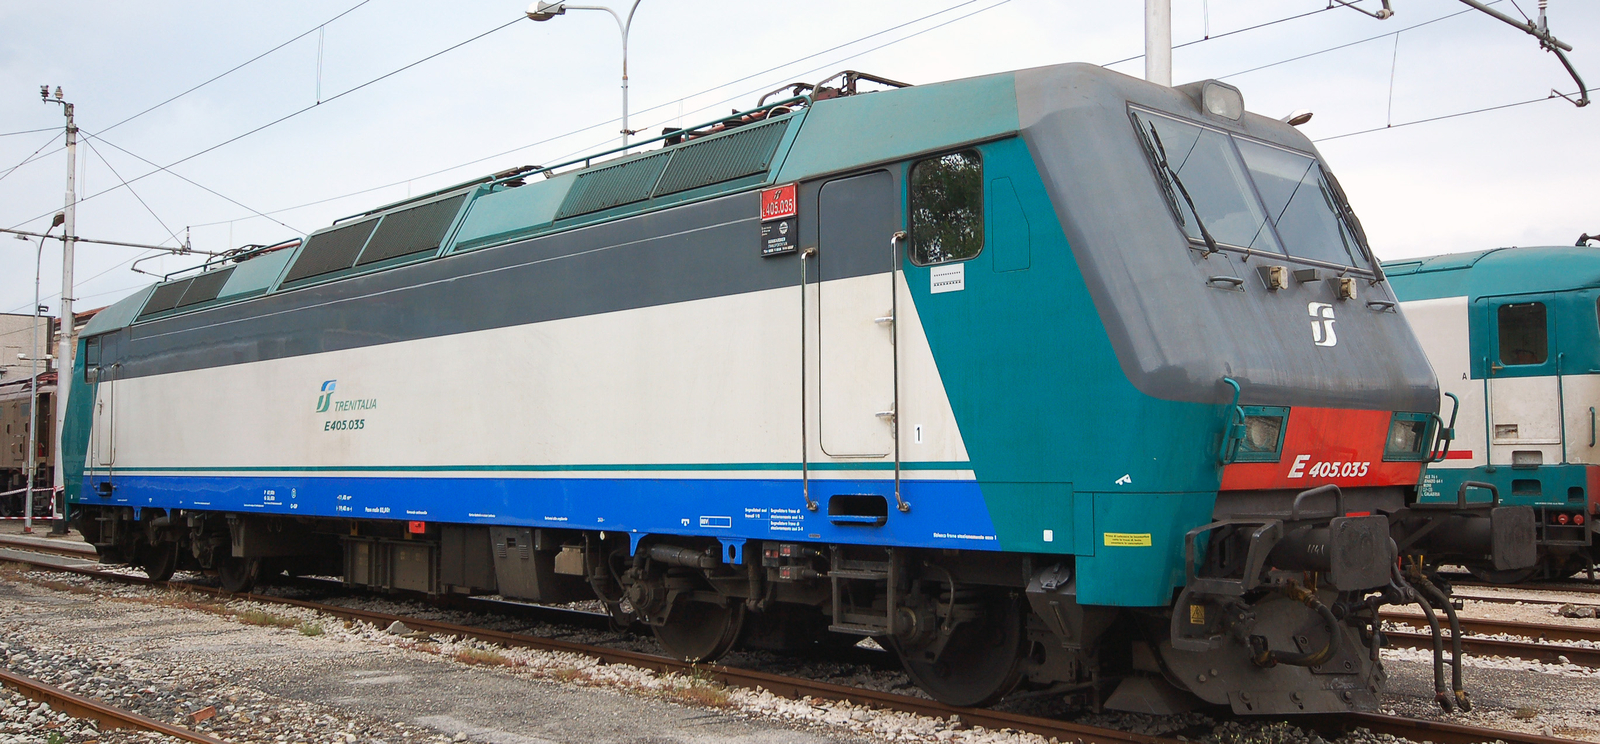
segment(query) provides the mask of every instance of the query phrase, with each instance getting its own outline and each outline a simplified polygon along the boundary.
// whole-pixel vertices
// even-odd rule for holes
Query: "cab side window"
[[[909,189],[910,247],[912,261],[918,265],[928,265],[974,258],[982,249],[984,240],[983,217],[983,183],[981,161],[976,151],[968,150],[917,161],[911,168]]]
[[[1545,304],[1541,302],[1502,304],[1497,311],[1499,350],[1500,363],[1507,366],[1544,364],[1548,358],[1547,314]]]

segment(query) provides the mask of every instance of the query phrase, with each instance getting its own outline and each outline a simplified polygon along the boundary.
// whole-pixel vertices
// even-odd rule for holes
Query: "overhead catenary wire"
[[[390,188],[498,158],[615,123],[614,118],[486,156],[381,185],[268,211],[268,216],[336,201]],[[644,114],[664,108],[678,106],[683,102],[862,42],[973,4],[980,0],[969,0],[814,53],[654,106],[640,110],[637,114]],[[1323,13],[1332,8],[1321,8],[1185,42],[1173,48],[1183,48]],[[805,72],[791,73],[785,77],[807,74],[915,37],[953,22],[952,20],[842,58]],[[700,107],[688,112],[679,111],[678,117],[707,109],[752,94],[748,91]],[[197,224],[193,227],[208,227],[252,219],[249,215],[231,219]],[[977,15],[1005,3],[997,3],[963,16],[959,20]],[[1142,54],[1102,65],[1106,67],[1142,58]],[[571,152],[577,153],[605,144],[597,143]],[[659,126],[663,121],[649,126]]]
[[[0,133],[0,137],[4,137],[52,131],[60,128],[58,127],[46,127],[46,128]]]
[[[372,1],[362,0],[355,5],[316,26],[289,39],[225,71],[164,100],[104,128],[102,134],[110,131],[167,105],[236,72],[313,33],[322,30],[327,26]],[[46,157],[59,151],[59,149],[46,154]],[[319,45],[319,75],[321,50]],[[49,131],[42,129],[33,131]],[[28,164],[24,162],[18,166]]]
[[[274,222],[292,231],[303,234],[304,231],[266,214],[174,171],[166,171],[171,175],[230,203],[247,210],[256,215]],[[160,167],[155,163],[149,160],[113,143],[101,136],[96,138],[102,143],[154,167]]]
[[[977,3],[981,0],[965,0],[952,6],[888,27],[829,48],[794,59],[758,72],[749,74],[658,105],[639,110],[637,114],[644,114],[664,108],[678,106],[678,117],[683,117],[682,102],[771,73],[953,11]],[[267,214],[276,214],[339,200],[397,186],[509,155],[527,149],[581,134],[587,131],[615,123],[618,119],[612,118],[560,134],[472,160],[459,163],[423,174],[335,196],[269,211]],[[687,113],[694,113],[750,94],[745,92],[734,97],[708,104]],[[250,219],[246,217],[197,224],[193,227],[207,227]],[[880,46],[842,59],[847,59],[881,48]],[[898,39],[895,43],[918,36],[921,32]],[[985,8],[963,17],[970,17],[989,9]]]
[[[270,214],[278,214],[283,212],[323,203],[383,189],[388,188],[404,183],[440,174],[463,167],[499,157],[531,147],[557,140],[566,137],[571,136],[602,126],[610,122],[603,122],[593,125],[561,135],[556,137],[546,138],[537,142],[526,145],[489,156],[435,171],[421,176],[416,176],[406,179],[381,186],[377,186],[343,195],[318,200],[304,204],[272,211],[267,213],[256,213],[256,216],[266,217]],[[1418,120],[1405,122],[1397,125],[1368,129],[1355,132],[1351,132],[1327,138],[1321,139],[1317,141],[1325,141],[1329,139],[1335,139],[1380,131],[1390,128],[1409,126],[1479,113],[1529,104],[1548,99],[1548,97],[1483,108],[1470,111],[1454,113],[1436,117],[1431,117]],[[718,86],[713,87],[690,96],[678,99],[674,101],[647,109],[645,111],[652,111],[669,106],[680,105],[683,100],[738,83],[738,82],[751,79],[775,70],[781,69],[802,60],[816,57],[861,41],[860,39],[840,45],[798,59],[758,73],[754,73]],[[1379,39],[1385,36],[1396,35],[1410,29],[1437,22],[1469,11],[1462,11],[1421,23],[1399,30],[1348,44],[1341,45],[1325,50],[1307,55],[1303,55],[1293,58],[1276,62],[1237,73],[1233,73],[1233,75],[1240,75],[1281,64],[1285,64],[1289,62],[1351,46],[1375,39]],[[1190,41],[1179,45],[1175,48],[1181,48],[1190,46],[1207,41],[1218,39],[1256,29],[1262,28],[1302,18],[1324,12],[1330,8],[1324,8],[1312,11],[1274,20],[1248,27],[1222,33],[1215,36],[1208,35],[1204,38]],[[865,37],[863,39],[882,34],[898,28],[902,28],[916,22],[954,9],[970,5],[977,0],[969,0],[969,2],[961,3],[941,11],[924,16],[918,19],[901,24]],[[875,51],[891,44],[911,38],[931,30],[930,28],[887,43],[868,50],[850,55],[843,59],[848,59]],[[1004,3],[996,3],[995,5],[984,8],[969,15],[975,15]],[[209,225],[222,224],[239,220],[227,220],[204,224]],[[695,110],[700,111],[718,104],[713,103]],[[1140,58],[1136,56],[1119,61],[1129,61]],[[503,26],[492,30],[488,33],[499,30]],[[251,219],[251,217],[243,217],[237,219]],[[1118,64],[1118,62],[1113,62],[1107,64]],[[371,84],[375,80],[363,85]],[[249,132],[240,136],[247,136]],[[950,22],[935,27],[940,27]],[[730,100],[734,100],[730,98],[722,101]],[[270,122],[267,126],[271,126]]]
[[[315,103],[309,105],[196,152],[133,178],[120,185],[80,198],[77,202],[82,203],[114,191],[162,171],[170,172],[171,168],[204,155],[289,120],[424,63],[525,20],[527,16],[520,16],[512,20],[443,49]],[[14,228],[52,214],[54,210],[25,220],[12,226]]]
[[[970,5],[979,0],[968,0],[940,11],[934,12],[910,21],[905,22],[874,33],[856,39],[841,45],[837,45],[828,49],[798,58],[790,62],[769,69],[758,73],[754,73],[717,86],[714,86],[692,96],[684,97],[687,98],[702,95],[706,93],[737,84],[737,83],[749,80],[760,75],[769,73],[792,65],[806,60],[815,58],[833,51],[847,47],[865,40],[877,37],[882,35],[905,27],[946,13],[953,10]],[[799,73],[793,73],[800,75],[809,74],[828,67],[848,59],[870,53],[894,44],[920,35],[945,26],[960,20],[974,16],[1005,4],[1012,0],[1000,0],[1000,1],[955,19],[948,20],[944,22],[899,38],[860,52],[855,53],[838,60],[831,62],[826,65]],[[542,140],[541,142],[528,145],[491,156],[472,162],[478,162],[496,157],[501,157],[516,151],[548,142],[557,140],[578,134],[584,131],[608,124],[611,122],[604,122],[577,130],[555,137]],[[130,264],[145,257],[159,255],[155,253],[145,253],[145,254],[134,257],[113,266],[99,273],[84,280],[83,283],[86,284],[117,269]],[[434,54],[429,57],[407,66],[408,67],[414,66],[453,49],[494,32],[504,28],[515,22],[514,21],[491,30],[458,45]],[[332,97],[326,100],[331,101],[348,93],[370,84],[408,68],[401,68],[397,70],[363,84]],[[696,110],[697,111],[703,110],[715,106],[721,105],[731,100],[735,100],[740,97],[747,96],[751,94],[750,92],[744,92],[734,96],[712,103],[706,105]],[[652,111],[673,105],[677,102],[670,102],[645,109],[644,112]],[[102,136],[101,141],[126,153],[127,151],[106,140],[105,141]],[[359,193],[365,193],[365,191],[370,191],[388,187],[400,183],[405,183],[402,181],[397,183],[379,187],[375,187]],[[463,164],[435,172],[441,173],[461,167],[467,164]],[[257,212],[258,215],[272,219],[266,214]],[[345,197],[335,197],[324,201],[331,201],[335,199]],[[171,174],[182,178],[182,176],[174,172]],[[277,210],[272,213],[278,213],[285,210]],[[211,224],[223,224],[221,223],[208,223],[207,227]],[[92,196],[97,196],[104,192],[100,192]],[[248,132],[240,137],[246,136],[250,133]],[[59,297],[59,293],[51,297]],[[139,156],[127,153],[135,157]],[[101,296],[99,295],[87,295],[90,296]],[[270,124],[263,126],[271,126],[271,122]],[[239,206],[244,207],[241,203]],[[248,206],[244,208],[250,209]],[[215,149],[215,146],[210,149]],[[409,180],[416,180],[415,179],[407,179]],[[196,156],[189,156],[191,158]],[[150,161],[144,161],[148,163]],[[137,178],[133,180],[139,180]],[[200,184],[194,184],[198,186]],[[280,222],[278,224],[284,224]],[[259,129],[254,131],[259,131]],[[274,219],[273,221],[278,221]],[[290,229],[295,229],[291,227]]]
[[[183,241],[177,236],[175,232],[126,181],[104,155],[95,146],[92,140],[85,138],[84,143],[106,166],[123,185],[127,187],[129,192],[161,226],[169,235],[171,239],[181,245]]]
[[[1476,114],[1501,110],[1554,100],[1565,100],[1562,93],[1552,91],[1543,97],[1496,105],[1465,111],[1441,115],[1405,122],[1313,139],[1312,141],[1318,143],[1389,130],[1468,116]],[[1600,88],[1588,88],[1585,92],[1594,93]]]
[[[1227,79],[1290,63],[1295,62],[1370,42],[1474,12],[1471,8],[1442,16],[1389,32],[1341,44],[1232,73],[1220,76],[1216,79]]]
[[[53,138],[42,145],[20,163],[8,169],[4,172],[0,174],[0,181],[18,169],[36,159],[40,152],[63,136],[64,132],[64,128],[60,127],[53,127],[57,130],[57,134]]]

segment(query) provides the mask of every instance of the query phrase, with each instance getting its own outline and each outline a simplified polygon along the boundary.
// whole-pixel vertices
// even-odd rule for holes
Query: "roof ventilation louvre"
[[[362,221],[312,235],[301,251],[283,282],[287,284],[300,280],[350,268],[354,263],[378,222],[378,217]]]
[[[556,215],[558,220],[645,200],[649,197],[673,152],[669,150],[580,173]]]
[[[186,307],[216,299],[222,289],[231,275],[234,269],[231,267],[223,270],[206,272],[193,277],[187,290],[177,304],[179,308]]]
[[[146,303],[138,318],[143,319],[158,313],[164,312],[175,308],[193,280],[193,277],[157,286]]]
[[[356,265],[363,266],[389,259],[437,250],[467,195],[460,195],[385,215]]]
[[[662,196],[766,172],[789,123],[787,118],[738,129],[725,135],[694,140],[678,148],[655,190],[654,196]]]

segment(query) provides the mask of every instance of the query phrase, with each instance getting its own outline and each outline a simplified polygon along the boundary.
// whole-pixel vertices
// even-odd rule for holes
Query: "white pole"
[[[623,148],[627,147],[629,143],[629,138],[632,133],[629,127],[628,96],[629,81],[627,60],[628,54],[628,40],[634,15],[641,0],[635,0],[631,7],[625,23],[618,19],[622,34],[622,133]]]
[[[1171,0],[1146,0],[1145,7],[1146,35],[1146,79],[1151,82],[1170,87],[1172,83]]]
[[[53,397],[54,435],[54,487],[65,488],[64,468],[65,452],[62,446],[67,401],[71,388],[76,337],[73,309],[74,281],[73,277],[75,238],[75,177],[76,173],[75,152],[78,131],[75,124],[73,103],[65,103],[64,108],[67,119],[67,153],[68,175],[65,205],[61,307],[56,361],[57,377],[56,391]],[[60,521],[64,515],[64,489],[61,498],[55,500],[58,531],[66,525]]]
[[[41,355],[39,345],[40,297],[40,281],[42,257],[42,249],[45,239],[41,236],[36,254],[36,267],[35,298],[33,316],[32,339],[30,350],[31,363],[29,419],[28,428],[27,489],[24,504],[24,533],[31,533],[35,483],[37,471],[37,451],[38,441],[37,426],[39,359]]]

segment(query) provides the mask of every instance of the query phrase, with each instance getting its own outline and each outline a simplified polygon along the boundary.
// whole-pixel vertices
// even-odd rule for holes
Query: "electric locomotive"
[[[1452,449],[1427,469],[1418,494],[1423,502],[1451,502],[1464,481],[1494,484],[1502,503],[1526,505],[1535,511],[1537,564],[1522,568],[1501,570],[1482,562],[1467,562],[1467,569],[1483,580],[1511,584],[1534,578],[1561,578],[1592,567],[1600,558],[1593,520],[1600,515],[1600,449],[1596,449],[1596,405],[1600,403],[1600,252],[1584,245],[1593,238],[1585,234],[1575,246],[1514,247],[1388,262],[1383,266],[1440,380],[1459,435]]]
[[[913,680],[940,701],[977,706],[1019,689],[1091,694],[1113,708],[1168,710],[1202,701],[1262,715],[1372,707],[1381,684],[1379,604],[1418,599],[1395,565],[1400,550],[1465,550],[1508,566],[1521,561],[1492,538],[1531,520],[1524,508],[1417,509],[1414,485],[1440,434],[1437,384],[1339,187],[1307,138],[1279,120],[1247,113],[1239,90],[1213,80],[1172,89],[1075,63],[915,87],[854,72],[778,90],[749,112],[557,167],[520,168],[342,219],[298,242],[245,253],[168,279],[102,312],[86,330],[68,412],[75,515],[104,560],[134,562],[157,578],[183,568],[211,570],[232,590],[280,570],[334,572],[353,585],[434,593],[489,592],[546,603],[598,597],[619,620],[647,624],[670,655],[710,661],[734,646],[799,647],[872,638],[898,653]],[[1482,538],[1463,546],[1433,546],[1422,527],[1448,515]]]

